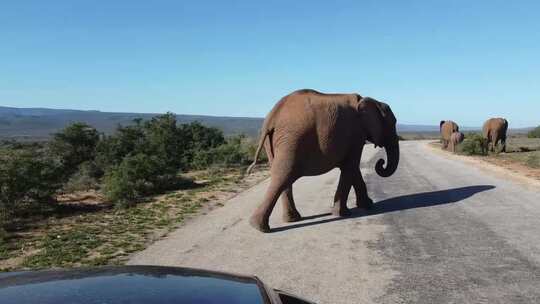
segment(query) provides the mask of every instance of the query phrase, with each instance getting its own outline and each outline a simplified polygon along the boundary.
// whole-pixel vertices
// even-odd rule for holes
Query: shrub
[[[199,169],[207,168],[214,165],[221,166],[244,165],[248,165],[252,161],[256,148],[253,144],[248,141],[245,136],[242,135],[229,138],[226,143],[211,149],[199,151],[195,156],[193,162],[193,167]]]
[[[142,152],[151,155],[159,156],[161,160],[167,166],[184,169],[188,167],[185,158],[186,152],[189,148],[190,144],[190,140],[182,131],[182,127],[177,126],[176,119],[172,113],[169,113],[157,116],[148,121],[144,124],[145,142],[142,146],[143,150]]]
[[[76,171],[79,165],[86,161],[94,160],[95,154],[95,149],[99,139],[99,134],[94,128],[84,123],[73,123],[54,135],[49,144],[50,153],[61,160],[64,168],[62,176],[65,180]]]
[[[60,176],[63,169],[60,161],[33,150],[1,150],[0,159],[0,226],[3,226],[9,216],[22,212],[34,213],[32,209],[41,204],[50,204],[54,200],[53,196],[61,186]]]
[[[531,138],[540,138],[540,126],[537,127],[529,132],[528,133],[528,137]]]
[[[118,166],[111,167],[106,173],[103,180],[105,197],[111,202],[120,206],[129,206],[135,203],[145,196],[170,188],[176,180],[176,172],[169,167],[165,166],[159,157],[140,153],[126,156]]]
[[[145,136],[141,119],[134,119],[134,125],[128,126],[118,126],[115,134],[111,136],[107,136],[100,140],[96,147],[96,156],[95,161],[97,166],[101,171],[102,174],[109,168],[120,164],[125,156],[131,153],[132,154],[137,153],[143,150],[142,146],[145,144]]]
[[[465,138],[462,144],[458,148],[458,152],[468,155],[487,155],[486,142],[482,135],[475,133],[469,133]]]
[[[136,154],[140,153],[158,156],[165,165],[176,169],[187,170],[192,168],[192,163],[196,154],[217,147],[225,142],[222,132],[215,128],[206,127],[197,122],[186,124],[177,124],[175,115],[171,113],[157,116],[150,120],[143,123],[140,119],[135,121],[134,125],[125,127],[119,126],[115,135],[106,137],[97,145],[97,151],[96,162],[98,166],[104,173],[109,167],[119,165],[123,158],[129,154]]]
[[[183,163],[184,164],[183,169],[196,168],[200,167],[201,158],[207,158],[211,156],[202,156],[202,154],[207,154],[211,150],[220,146],[226,143],[223,133],[217,128],[206,127],[197,122],[194,122],[182,125],[180,133],[183,138],[185,138],[184,144],[185,148],[182,155]]]

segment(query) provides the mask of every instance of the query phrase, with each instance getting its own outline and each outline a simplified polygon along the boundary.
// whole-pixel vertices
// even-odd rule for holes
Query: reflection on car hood
[[[268,299],[260,282],[257,278],[184,268],[148,266],[124,266],[122,267],[108,267],[85,269],[8,273],[0,274],[0,302],[4,304],[19,303],[31,304],[36,303],[78,303],[85,304],[93,303],[196,303],[200,304],[213,303],[230,303],[234,304],[255,303],[268,303]]]

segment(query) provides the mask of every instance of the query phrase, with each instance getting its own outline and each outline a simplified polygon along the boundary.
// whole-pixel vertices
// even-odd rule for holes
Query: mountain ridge
[[[0,106],[0,139],[27,139],[44,140],[70,123],[77,121],[84,122],[107,134],[112,134],[118,125],[130,125],[135,118],[149,119],[161,113],[104,112],[96,110],[57,109],[45,108],[25,108]],[[202,115],[175,114],[179,123],[187,123],[198,121],[205,125],[221,129],[225,135],[244,134],[256,137],[264,119],[260,117],[237,117]],[[398,124],[398,133],[439,133],[439,125]],[[479,131],[480,127],[462,127],[462,131]],[[514,132],[526,132],[529,128],[515,129]]]

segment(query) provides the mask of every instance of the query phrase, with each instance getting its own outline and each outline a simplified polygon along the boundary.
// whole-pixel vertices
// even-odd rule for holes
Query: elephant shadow
[[[419,193],[394,197],[383,200],[374,204],[372,209],[368,210],[357,208],[351,208],[351,216],[345,217],[335,217],[323,219],[315,221],[300,223],[295,223],[285,226],[273,228],[270,232],[276,232],[285,231],[291,229],[306,227],[343,220],[393,212],[411,209],[435,206],[459,202],[481,192],[487,191],[496,188],[492,185],[477,185],[437,191]],[[310,220],[324,217],[331,216],[331,213],[320,214],[302,217],[302,220]]]

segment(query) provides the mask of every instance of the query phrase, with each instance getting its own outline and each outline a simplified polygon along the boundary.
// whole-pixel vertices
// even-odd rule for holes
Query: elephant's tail
[[[271,134],[273,130],[265,130],[263,134],[261,134],[261,137],[255,154],[254,157],[253,163],[247,168],[245,175],[249,175],[257,163],[258,158],[264,144],[265,139]]]

